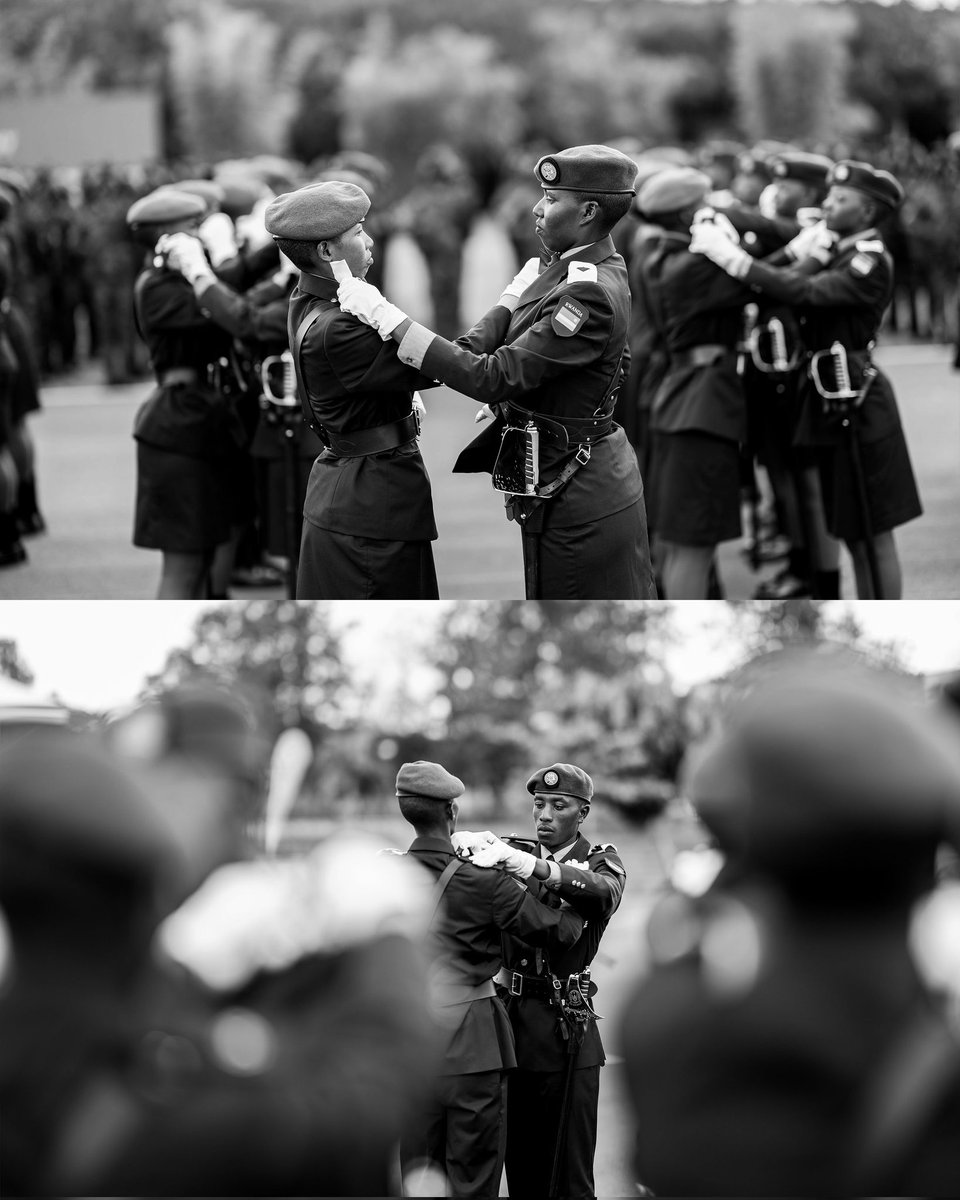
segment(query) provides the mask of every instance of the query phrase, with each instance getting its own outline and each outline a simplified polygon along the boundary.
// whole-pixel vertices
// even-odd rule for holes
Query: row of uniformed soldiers
[[[872,360],[872,350],[893,289],[893,265],[879,228],[903,202],[903,189],[889,173],[855,161],[832,162],[821,156],[786,149],[774,154],[769,165],[772,179],[757,207],[711,190],[713,180],[695,168],[654,165],[636,196],[640,220],[630,254],[633,366],[626,413],[645,472],[662,594],[672,599],[708,597],[717,545],[740,535],[744,464],[756,456],[766,471],[793,548],[786,570],[759,594],[766,599],[800,595],[838,596],[840,542],[850,550],[861,598],[899,598],[903,585],[892,531],[922,511],[891,385]]]

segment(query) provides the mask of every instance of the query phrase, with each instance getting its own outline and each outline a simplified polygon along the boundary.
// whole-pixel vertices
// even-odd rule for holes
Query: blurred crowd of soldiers
[[[5,167],[0,178],[4,303],[14,314],[4,319],[21,330],[18,371],[8,375],[2,403],[8,415],[0,424],[0,481],[0,567],[26,560],[21,537],[44,528],[37,506],[33,451],[25,415],[40,406],[36,380],[56,378],[92,358],[101,360],[106,383],[119,384],[142,378],[151,364],[137,331],[131,296],[148,248],[126,219],[137,198],[177,181],[213,180],[221,191],[206,190],[207,209],[225,213],[234,224],[235,248],[241,263],[252,214],[264,198],[321,179],[342,178],[361,185],[374,202],[365,227],[381,246],[399,232],[413,238],[428,268],[435,330],[452,339],[464,329],[460,309],[463,250],[475,218],[485,209],[500,224],[521,263],[540,253],[530,212],[542,192],[529,167],[543,147],[522,147],[504,158],[498,185],[488,177],[481,188],[466,157],[449,144],[428,147],[414,166],[410,188],[398,195],[388,165],[369,154],[345,151],[308,167],[273,155],[215,164],[37,171],[30,177]],[[956,338],[960,366],[960,294],[958,290],[960,142],[928,148],[895,139],[870,157],[874,167],[890,169],[902,183],[907,199],[881,230],[895,265],[896,293],[885,320],[891,329],[944,341]],[[255,394],[247,416],[245,455],[256,441],[273,468],[246,468],[245,499],[229,513],[218,566],[205,571],[204,583],[162,582],[161,594],[226,594],[229,586],[281,584],[291,539],[280,438],[260,430]],[[824,593],[796,551],[797,539],[766,466],[756,473],[746,463],[743,496],[750,513],[750,563],[756,571],[766,562],[784,563],[777,578],[759,583],[758,598]],[[693,149],[646,147],[624,140],[616,144],[639,162],[642,182],[651,164],[701,167],[734,205],[752,210],[770,179],[770,163],[784,143],[761,143],[752,148],[718,140]],[[269,254],[218,274],[244,296],[277,270]],[[639,404],[635,377],[622,393],[617,416],[632,437],[643,467],[645,450],[636,440],[637,414],[623,407]],[[636,210],[620,223],[614,239],[630,268],[640,215]],[[282,345],[260,341],[252,354],[247,338],[247,361],[255,375],[263,359],[282,352]],[[316,449],[313,438],[297,435],[304,465]],[[383,253],[371,269],[370,282],[382,285]],[[227,327],[239,347],[245,331]],[[294,490],[302,494],[306,479],[297,478]],[[712,576],[708,595],[720,594]],[[8,386],[14,373],[21,386]]]
[[[594,784],[582,768],[562,762],[538,769],[525,784],[535,828],[531,839],[457,830],[466,785],[435,762],[402,763],[396,778],[397,809],[415,836],[405,851],[384,851],[382,839],[341,828],[304,851],[278,853],[277,825],[301,792],[313,752],[289,751],[301,730],[285,730],[271,754],[241,696],[198,682],[161,693],[94,729],[23,729],[0,744],[0,1096],[4,1123],[0,1167],[10,1195],[497,1195],[504,1163],[510,1195],[591,1198],[602,1065],[591,965],[628,880],[618,849],[583,836]],[[633,881],[651,903],[630,909],[636,924],[605,964],[635,984],[615,1026],[626,1073],[637,1195],[952,1195],[960,1176],[955,1127],[960,1108],[958,920],[960,817],[957,680],[926,701],[915,681],[820,651],[786,651],[757,660],[724,700],[713,736],[690,754],[684,787],[713,843],[707,872]]]

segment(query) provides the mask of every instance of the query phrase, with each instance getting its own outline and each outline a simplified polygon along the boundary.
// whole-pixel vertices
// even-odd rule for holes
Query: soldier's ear
[[[316,251],[318,256],[322,261],[327,262],[332,261],[332,254],[330,249],[330,245],[328,241],[321,241],[316,246]]]
[[[586,801],[581,803],[579,818],[579,822],[582,823],[589,813],[590,807],[590,803]]]

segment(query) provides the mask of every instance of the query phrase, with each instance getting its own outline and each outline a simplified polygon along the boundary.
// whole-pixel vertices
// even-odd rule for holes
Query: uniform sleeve
[[[138,295],[138,317],[142,328],[158,331],[209,327],[212,321],[204,314],[194,295],[192,287],[179,273],[156,270],[144,284]]]
[[[219,326],[240,340],[268,342],[285,341],[287,337],[287,300],[274,301],[264,305],[257,305],[246,295],[240,294],[221,282],[217,281],[210,283],[199,296],[200,308]]]
[[[601,357],[609,341],[614,320],[613,307],[603,288],[592,284],[579,284],[573,288],[561,290],[546,299],[537,321],[514,341],[491,352],[474,353],[465,345],[433,336],[424,352],[409,359],[427,374],[480,402],[495,403],[532,391],[548,380],[571,370],[589,366]],[[569,334],[564,326],[562,310],[568,301],[587,312],[586,318],[575,332]]]
[[[397,344],[391,340],[384,342],[373,328],[347,314],[339,314],[323,329],[323,354],[340,383],[346,392],[363,391],[419,390],[436,386],[436,380],[399,361]],[[308,342],[313,333],[312,329],[307,335]]]
[[[534,946],[571,946],[578,940],[583,928],[583,919],[569,908],[552,908],[536,898],[520,883],[502,872],[496,872],[492,903],[493,922],[502,932],[510,934]]]
[[[278,266],[280,261],[278,248],[272,238],[269,242],[253,251],[242,251],[233,258],[226,261],[215,269],[216,276],[229,286],[240,291],[245,291]]]
[[[626,873],[621,858],[613,847],[608,847],[590,855],[587,870],[570,866],[563,862],[559,863],[560,881],[553,889],[585,917],[598,917],[609,918],[619,905],[626,882]]]
[[[836,268],[828,268],[811,275],[801,266],[791,269],[778,269],[764,262],[752,262],[745,277],[745,282],[768,295],[792,305],[801,305],[811,307],[866,307],[883,306],[890,282],[890,269],[883,255],[877,252],[859,252],[852,260]]]

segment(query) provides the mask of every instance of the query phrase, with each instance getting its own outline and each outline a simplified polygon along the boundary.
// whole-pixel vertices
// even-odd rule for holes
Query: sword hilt
[[[534,421],[529,421],[525,428],[526,439],[525,456],[525,494],[530,495],[536,494],[536,490],[539,479],[539,431]]]
[[[289,349],[278,355],[269,356],[261,361],[261,385],[264,396],[272,403],[278,406],[290,408],[298,406],[299,401],[297,389],[295,366],[292,354]],[[271,373],[279,364],[282,369],[282,394],[278,395],[273,390],[271,382]]]

